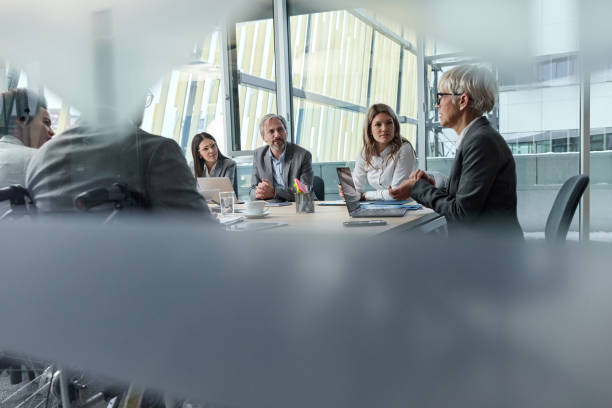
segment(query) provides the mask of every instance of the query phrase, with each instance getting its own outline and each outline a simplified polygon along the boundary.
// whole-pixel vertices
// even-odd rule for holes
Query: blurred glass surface
[[[194,61],[187,65],[177,67],[151,87],[148,104],[145,108],[141,128],[148,132],[173,139],[179,144],[186,155],[188,160],[192,160],[190,150],[191,140],[195,134],[205,131],[213,135],[216,139],[221,153],[226,151],[225,141],[223,91],[222,77],[220,32],[216,31],[207,35],[204,40],[195,45],[193,52]]]

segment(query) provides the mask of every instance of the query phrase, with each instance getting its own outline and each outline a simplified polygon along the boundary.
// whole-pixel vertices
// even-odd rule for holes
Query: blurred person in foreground
[[[423,170],[416,170],[396,188],[389,188],[389,194],[396,199],[405,199],[411,196],[417,201],[444,216],[447,220],[449,235],[460,231],[466,232],[494,234],[506,238],[522,239],[523,235],[517,216],[516,172],[514,159],[506,142],[500,134],[492,128],[484,114],[493,109],[497,92],[496,82],[491,72],[484,68],[472,65],[462,65],[445,72],[439,81],[436,107],[439,111],[440,122],[442,126],[454,129],[458,136],[456,156],[450,172],[448,184],[442,188],[435,187],[432,179]]]
[[[108,188],[114,183],[122,183],[142,198],[141,209],[170,212],[174,214],[206,216],[210,214],[204,198],[197,191],[195,179],[188,166],[182,151],[174,140],[145,132],[139,128],[140,118],[136,125],[126,120],[114,121],[115,125],[97,126],[85,124],[63,133],[49,142],[32,157],[26,173],[26,186],[32,195],[39,213],[62,213],[75,211],[74,198],[81,193],[98,188]]]
[[[26,89],[13,89],[0,94],[0,187],[16,184],[24,185],[26,168],[35,150],[51,139],[54,133],[51,127],[50,116],[46,108],[46,102],[36,94]]]
[[[236,162],[222,154],[219,150],[217,143],[214,137],[205,131],[194,135],[191,145],[191,150],[193,161],[193,170],[196,178],[205,177],[229,177],[235,192],[237,194]]]
[[[267,114],[260,119],[259,126],[260,133],[266,145],[254,151],[250,196],[251,200],[262,200],[275,199],[281,201],[295,201],[295,192],[293,188],[294,179],[298,179],[306,185],[311,186],[313,182],[312,156],[309,151],[295,144],[287,142],[287,124],[285,118],[276,114]]]
[[[32,157],[38,148],[51,139],[54,133],[51,127],[50,116],[46,108],[46,102],[36,94],[26,89],[18,88],[0,94],[0,188],[16,184],[24,186],[27,167]],[[10,202],[0,202],[0,216],[10,208]]]

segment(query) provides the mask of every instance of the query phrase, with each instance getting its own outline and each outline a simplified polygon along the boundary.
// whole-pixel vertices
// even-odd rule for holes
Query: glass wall
[[[590,138],[590,214],[590,238],[596,240],[605,240],[610,241],[610,234],[612,230],[612,214],[609,209],[612,202],[612,117],[610,113],[612,109],[612,64],[609,62],[596,67],[591,76],[590,99],[590,108],[591,112],[590,121],[591,125]]]

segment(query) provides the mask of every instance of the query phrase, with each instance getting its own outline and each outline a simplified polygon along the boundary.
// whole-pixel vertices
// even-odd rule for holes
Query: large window
[[[609,240],[609,236],[612,231],[612,214],[609,209],[612,198],[612,119],[610,112],[612,108],[612,70],[609,65],[597,67],[591,76],[590,99],[590,120],[591,126],[590,139],[590,234],[592,239],[604,239]]]
[[[295,141],[312,152],[314,162],[354,160],[360,145],[364,107],[367,101],[368,91],[368,77],[370,62],[370,46],[373,29],[347,11],[329,12],[294,16],[290,17],[291,39],[294,119]]]
[[[238,97],[238,112],[240,135],[239,150],[253,150],[263,145],[263,139],[259,136],[258,123],[260,118],[266,113],[277,113],[276,102],[275,67],[274,48],[274,26],[272,18],[238,23],[235,28],[236,36],[236,70],[233,77],[237,79]]]
[[[401,36],[402,32],[400,25],[392,27],[399,32],[393,31],[364,10],[342,10],[328,12],[295,15],[290,18],[291,41],[290,45],[293,89],[293,108],[294,140],[311,151],[315,162],[353,161],[362,145],[362,130],[365,112],[372,103],[384,103],[390,105],[400,117],[402,135],[416,144],[416,56],[407,50],[412,49],[412,44]]]

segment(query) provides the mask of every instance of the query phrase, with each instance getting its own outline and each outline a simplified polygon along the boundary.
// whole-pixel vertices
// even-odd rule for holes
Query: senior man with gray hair
[[[311,153],[305,149],[295,144],[287,142],[287,122],[282,116],[275,114],[267,114],[260,119],[259,126],[259,131],[266,145],[257,149],[254,153],[250,196],[251,200],[261,200],[274,199],[282,201],[295,201],[295,193],[292,187],[295,178],[310,186],[313,182],[312,159]]]
[[[445,72],[439,81],[436,107],[439,111],[440,122],[442,126],[454,129],[458,136],[456,154],[447,185],[442,188],[436,188],[426,173],[421,170],[414,171],[407,180],[395,189],[390,189],[391,196],[397,199],[404,199],[411,196],[417,201],[447,218],[449,236],[459,232],[491,233],[499,236],[522,239],[523,235],[517,216],[516,173],[514,160],[508,145],[500,134],[492,128],[484,114],[494,108],[497,91],[496,83],[490,71],[482,67],[471,65],[462,65]]]

